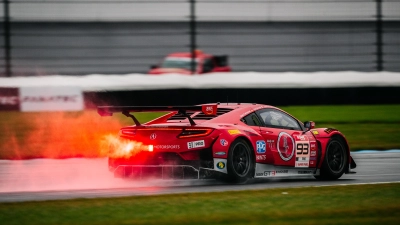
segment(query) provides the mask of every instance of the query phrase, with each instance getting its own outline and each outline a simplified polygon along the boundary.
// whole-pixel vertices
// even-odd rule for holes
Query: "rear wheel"
[[[335,180],[341,177],[345,171],[346,165],[348,165],[348,156],[347,151],[345,145],[341,139],[336,137],[332,137],[328,143],[325,155],[322,166],[320,170],[320,175],[315,177],[322,180]]]
[[[228,155],[227,165],[228,175],[228,181],[235,182],[235,183],[247,181],[248,178],[251,178],[254,172],[254,161],[251,147],[242,139],[238,139],[233,142],[230,148]]]

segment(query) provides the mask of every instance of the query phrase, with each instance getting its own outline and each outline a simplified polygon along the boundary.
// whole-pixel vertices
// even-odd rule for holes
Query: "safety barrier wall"
[[[400,87],[348,87],[344,88],[280,88],[276,89],[272,88],[265,89],[239,88],[193,89],[183,89],[153,90],[145,91],[141,90],[131,91],[84,92],[86,108],[93,108],[97,105],[131,105],[136,106],[159,105],[189,105],[206,103],[227,102],[250,103],[258,103],[278,106],[291,105],[321,105],[344,104],[400,104]]]
[[[83,93],[79,87],[22,87],[14,88],[0,87],[0,110],[29,112],[46,111],[80,111],[84,109],[84,104]]]
[[[136,106],[155,105],[188,105],[217,102],[226,102],[259,103],[275,105],[353,104],[400,104],[400,73],[382,72],[369,73],[351,72],[288,73],[249,73],[225,73],[189,76],[175,74],[156,76],[150,76],[142,74],[118,75],[59,76],[0,78],[0,110],[43,111],[77,111],[87,108],[94,108],[99,105],[132,105]]]
[[[82,92],[82,95],[76,93],[60,95],[49,95],[45,98],[38,94],[29,96],[18,96],[19,88],[0,88],[0,111],[79,111],[85,109],[94,109],[100,105],[128,105],[137,106],[160,105],[189,105],[220,102],[222,104],[226,102],[251,103],[259,103],[279,106],[292,105],[321,105],[344,104],[400,104],[400,87],[356,87],[348,88],[306,88],[298,89],[294,88],[274,89],[249,89],[243,88],[239,89],[235,88],[229,89],[224,88],[208,89],[175,89],[153,90],[109,91]]]

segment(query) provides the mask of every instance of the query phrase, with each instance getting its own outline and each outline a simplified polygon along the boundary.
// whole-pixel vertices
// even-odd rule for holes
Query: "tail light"
[[[135,136],[136,134],[136,130],[132,129],[122,129],[119,131],[119,135],[122,136]]]
[[[212,133],[213,129],[209,128],[186,128],[188,129],[183,129],[181,133],[176,137],[180,138],[184,138],[197,137],[201,137],[206,136]]]

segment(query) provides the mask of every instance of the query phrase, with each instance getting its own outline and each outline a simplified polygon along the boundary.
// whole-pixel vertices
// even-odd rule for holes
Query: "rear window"
[[[255,113],[252,113],[242,118],[241,121],[246,124],[250,126],[262,126],[260,121],[258,117]]]

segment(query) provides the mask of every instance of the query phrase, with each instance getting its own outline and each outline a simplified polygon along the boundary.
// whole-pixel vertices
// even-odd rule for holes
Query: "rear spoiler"
[[[120,112],[126,116],[131,118],[135,122],[136,126],[140,126],[140,122],[129,112],[177,112],[182,115],[188,118],[191,125],[196,125],[192,118],[185,112],[188,111],[200,111],[207,115],[216,115],[217,111],[217,104],[207,104],[209,105],[191,106],[98,106],[97,111],[100,116],[111,116],[115,113]]]

